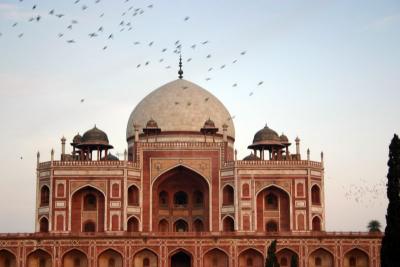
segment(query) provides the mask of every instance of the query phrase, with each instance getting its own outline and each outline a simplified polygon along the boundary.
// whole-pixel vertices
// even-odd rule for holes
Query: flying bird
[[[239,54],[244,55],[248,52],[247,51],[243,51]]]
[[[235,83],[231,86],[233,87],[237,87],[237,83]]]
[[[184,18],[184,21],[188,21],[190,18],[191,17],[187,16]]]
[[[260,81],[258,84],[258,86],[262,85],[263,83],[263,81]]]
[[[80,103],[83,103],[85,100],[83,97],[80,101]]]
[[[75,43],[75,42],[72,38],[71,40],[67,40],[67,43]]]

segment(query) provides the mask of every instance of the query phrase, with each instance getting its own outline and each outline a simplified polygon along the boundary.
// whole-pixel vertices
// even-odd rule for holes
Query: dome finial
[[[182,58],[180,53],[179,64],[179,72],[178,70],[179,77],[178,75],[179,79],[181,79],[183,78],[182,61]]]

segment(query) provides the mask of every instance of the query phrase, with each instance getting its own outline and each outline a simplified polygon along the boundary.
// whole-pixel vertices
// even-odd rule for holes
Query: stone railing
[[[40,239],[63,238],[90,238],[94,237],[101,238],[112,238],[116,237],[125,238],[133,237],[142,238],[184,238],[188,237],[221,238],[227,237],[232,238],[236,237],[257,238],[316,238],[314,237],[323,238],[344,238],[348,237],[367,238],[383,238],[383,233],[379,232],[375,233],[363,232],[328,232],[324,231],[316,232],[311,231],[305,232],[279,232],[275,233],[255,232],[130,232],[118,231],[120,232],[96,233],[4,233],[0,234],[0,240],[5,239],[27,239],[31,238],[34,239],[38,238]]]
[[[236,161],[226,162],[223,167],[231,167],[235,166],[235,164],[240,167],[253,166],[294,166],[315,167],[321,167],[323,166],[321,162],[312,161],[306,160],[264,160],[249,161],[240,160]]]
[[[155,142],[157,143],[149,142],[150,143],[144,142],[140,142],[139,144],[138,142],[138,147],[145,148],[201,148],[208,147],[206,148],[212,147],[216,148],[223,147],[225,143],[217,142]]]
[[[43,162],[39,163],[39,169],[50,168],[51,166],[58,167],[79,166],[83,166],[88,167],[92,166],[99,167],[107,167],[112,166],[121,167],[128,166],[126,167],[138,168],[139,164],[138,163],[121,161],[51,161],[53,162],[49,161],[47,162]]]

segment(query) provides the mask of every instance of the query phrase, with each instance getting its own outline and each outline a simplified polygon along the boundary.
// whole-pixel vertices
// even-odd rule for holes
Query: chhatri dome
[[[162,132],[195,132],[199,133],[205,122],[211,118],[215,125],[215,128],[219,129],[218,133],[222,134],[223,124],[227,125],[227,136],[235,139],[235,128],[231,116],[225,106],[216,97],[206,90],[199,86],[189,81],[182,79],[178,79],[162,86],[150,93],[136,106],[130,116],[127,127],[127,140],[134,138],[134,125],[139,125],[139,132],[141,133],[150,119],[156,121],[158,126]]]

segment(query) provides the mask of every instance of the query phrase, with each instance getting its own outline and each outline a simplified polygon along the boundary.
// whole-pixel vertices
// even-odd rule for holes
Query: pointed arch
[[[167,219],[165,218],[164,218],[160,220],[158,224],[158,231],[161,232],[169,232],[169,223]]]
[[[62,257],[62,267],[88,267],[88,258],[86,253],[79,249],[75,248],[74,248],[65,252]]]
[[[193,223],[193,227],[192,228],[194,232],[203,232],[204,230],[204,226],[203,222],[200,218],[196,218]]]
[[[50,232],[49,231],[49,221],[47,217],[46,216],[42,216],[39,220],[39,232],[44,233]]]
[[[233,186],[229,184],[227,184],[223,187],[222,192],[222,205],[225,206],[230,205],[234,205],[234,191],[235,193]]]
[[[213,248],[204,253],[203,260],[203,267],[228,267],[229,265],[229,259],[228,254],[224,251],[220,249],[216,248]]]
[[[259,251],[253,248],[250,248],[243,251],[239,254],[239,260],[238,258],[239,263],[239,267],[264,267],[264,258],[263,254]]]
[[[17,266],[17,262],[16,257],[14,253],[7,249],[2,249],[4,248],[0,249],[0,266],[9,267],[15,267]]]
[[[157,253],[149,249],[145,248],[141,250],[137,252],[136,252],[133,258],[133,266],[138,267],[157,267],[158,265],[158,258]]]
[[[129,186],[128,191],[128,206],[138,206],[139,204],[139,190],[137,186],[133,184]]]
[[[321,231],[322,229],[322,222],[321,218],[317,215],[312,218],[312,230],[315,231]]]
[[[321,205],[321,190],[319,185],[315,184],[311,187],[311,199],[312,205]]]
[[[193,254],[188,251],[182,248],[180,248],[173,250],[169,255],[169,266],[189,267],[192,267],[193,265]]]
[[[288,267],[290,266],[291,258],[293,257],[297,257],[298,260],[299,258],[299,257],[297,253],[293,250],[289,248],[283,248],[279,250],[278,250],[276,254],[277,255],[278,263],[279,263],[281,267]]]
[[[48,206],[50,202],[50,189],[48,185],[42,185],[40,189],[40,205],[41,207],[46,206]]]
[[[27,267],[52,267],[52,257],[50,253],[43,249],[37,249],[33,251],[27,256]]]
[[[227,215],[223,218],[222,223],[224,233],[225,232],[234,232],[235,230],[235,222],[233,217],[229,215]]]
[[[359,248],[354,248],[349,250],[344,254],[343,261],[343,266],[346,267],[369,267],[369,261],[370,261],[368,253],[363,250]]]
[[[139,221],[136,217],[132,215],[131,218],[130,216],[127,222],[127,231],[130,232],[139,232]]]
[[[333,253],[328,250],[328,249],[321,247],[319,247],[311,252],[309,255],[308,260],[308,266],[311,267],[333,267],[334,265],[334,260]]]
[[[186,220],[185,220],[181,218],[181,219],[176,220],[174,223],[174,232],[188,232],[189,230],[189,226]]]
[[[123,267],[123,258],[121,253],[113,249],[109,248],[100,253],[98,257],[98,267]]]

